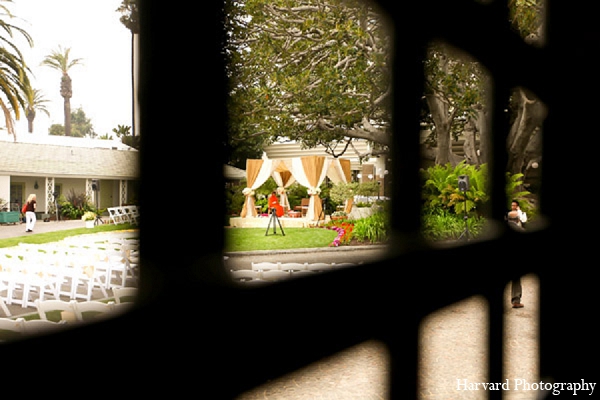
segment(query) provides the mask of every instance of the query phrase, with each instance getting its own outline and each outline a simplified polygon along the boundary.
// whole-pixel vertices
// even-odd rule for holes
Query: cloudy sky
[[[121,5],[121,0],[13,0],[13,3],[3,2],[15,17],[9,22],[26,30],[33,37],[34,47],[30,48],[19,38],[14,39],[23,53],[32,73],[32,86],[42,91],[44,98],[49,101],[46,105],[51,117],[39,112],[34,122],[34,135],[47,135],[49,126],[53,124],[64,124],[63,99],[60,95],[60,72],[51,68],[39,66],[42,60],[60,45],[64,48],[71,47],[70,58],[82,58],[82,64],[73,67],[68,71],[72,79],[73,93],[71,100],[71,111],[81,107],[89,119],[98,135],[111,134],[113,129],[120,125],[132,126],[131,109],[131,32],[119,22],[120,14],[115,11]],[[17,136],[28,135],[26,119],[23,115],[17,123]],[[6,130],[0,131],[0,135],[6,135]]]

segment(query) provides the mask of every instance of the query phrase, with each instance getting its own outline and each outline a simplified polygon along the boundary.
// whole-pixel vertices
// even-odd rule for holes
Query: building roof
[[[82,139],[82,141],[67,140],[71,145],[61,145],[41,143],[32,143],[0,141],[0,175],[29,176],[78,177],[105,179],[137,179],[139,175],[139,152],[133,148],[118,146],[112,148],[110,141],[98,140],[88,142],[92,139],[72,138],[66,139]]]

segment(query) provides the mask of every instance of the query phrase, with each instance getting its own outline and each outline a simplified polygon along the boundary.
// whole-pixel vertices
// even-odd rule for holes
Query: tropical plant
[[[64,130],[65,136],[71,136],[71,111],[70,100],[72,96],[72,80],[68,73],[71,68],[82,63],[82,58],[69,59],[71,48],[63,48],[59,45],[57,50],[53,50],[50,55],[47,55],[41,63],[42,66],[47,66],[61,72],[60,93],[64,100]]]
[[[6,127],[8,134],[12,134],[16,142],[16,135],[12,113],[14,111],[14,119],[20,119],[20,108],[25,109],[27,100],[25,94],[30,86],[28,73],[30,72],[26,64],[22,54],[12,40],[15,36],[15,33],[19,33],[27,42],[32,47],[33,41],[30,35],[23,29],[9,23],[7,20],[14,17],[6,6],[0,3],[0,42],[2,42],[2,46],[0,46],[0,109],[3,114]],[[5,3],[9,3],[11,1],[5,0],[0,0]]]
[[[469,212],[483,204],[489,199],[486,191],[487,173],[487,164],[484,164],[479,167],[465,163],[464,161],[453,167],[450,163],[443,165],[436,165],[423,171],[424,175],[423,197],[425,209],[452,209],[456,214],[467,212]],[[469,181],[469,188],[465,192],[458,187],[458,178],[463,175],[468,177]]]
[[[48,117],[50,114],[45,104],[50,100],[45,99],[41,91],[37,89],[34,89],[29,86],[25,89],[26,101],[25,115],[27,119],[28,123],[28,133],[33,133],[33,123],[38,111],[45,113]]]
[[[513,174],[506,172],[506,179],[507,209],[510,209],[510,204],[513,199],[519,201],[519,206],[522,211],[527,213],[530,220],[535,214],[535,209],[529,200],[531,193],[523,188],[523,184],[524,174],[521,173]]]

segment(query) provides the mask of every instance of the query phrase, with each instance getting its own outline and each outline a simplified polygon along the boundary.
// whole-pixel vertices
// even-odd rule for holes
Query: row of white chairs
[[[133,286],[137,284],[139,272],[139,242],[135,239],[123,239],[122,241],[98,242],[82,241],[78,242],[73,240],[38,245],[26,244],[0,250],[0,306],[7,316],[6,304],[20,304],[23,308],[35,306],[35,298],[43,300],[47,296],[56,299],[66,295],[70,300],[91,300],[94,290],[100,290],[104,297],[108,297],[107,290],[127,286],[131,278]]]
[[[231,270],[230,273],[232,279],[237,282],[252,283],[259,283],[272,282],[304,276],[309,276],[314,274],[357,265],[356,263],[306,263],[284,262],[251,262],[252,269]]]
[[[40,334],[46,334],[59,329],[64,329],[67,325],[67,321],[62,321],[56,322],[47,320],[35,319],[27,320],[20,317],[15,319],[7,318],[0,318],[0,342],[6,342],[28,336]]]
[[[128,206],[123,206],[111,207],[107,208],[109,215],[110,222],[116,225],[124,223],[139,224],[139,207],[135,205],[130,205]]]
[[[348,262],[336,263],[329,263],[319,262],[311,263],[307,262],[303,263],[293,262],[251,262],[251,270],[263,271],[270,270],[295,271],[300,271],[304,270],[321,272],[322,271],[329,271],[335,269],[359,265],[361,263],[352,263]]]
[[[55,322],[66,321],[70,323],[79,322],[88,322],[98,318],[103,318],[115,316],[126,311],[133,306],[134,301],[120,301],[126,295],[122,294],[115,295],[115,300],[105,302],[97,300],[81,301],[72,300],[68,301],[58,300],[36,300],[36,308],[40,319],[45,320],[50,320]],[[131,299],[137,295],[137,289],[133,288],[126,288],[132,291]],[[50,312],[58,312],[54,319],[49,318]],[[123,288],[117,290],[123,290]]]
[[[63,329],[76,324],[93,321],[98,318],[110,318],[126,311],[135,304],[138,289],[134,287],[115,288],[114,300],[104,302],[95,300],[78,302],[74,301],[48,300],[37,300],[35,305],[40,319],[26,319],[22,317],[14,318],[0,318],[0,342],[8,341],[35,334],[45,334],[59,329]]]

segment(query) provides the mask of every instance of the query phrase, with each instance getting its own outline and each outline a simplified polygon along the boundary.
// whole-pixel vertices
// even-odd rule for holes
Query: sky
[[[81,107],[98,135],[111,134],[116,139],[112,129],[119,125],[132,126],[131,40],[131,33],[119,20],[121,14],[115,11],[121,4],[122,0],[13,0],[12,3],[2,2],[14,16],[9,23],[23,29],[31,35],[35,45],[32,49],[18,35],[13,39],[23,54],[31,70],[32,87],[40,90],[47,101],[46,106],[50,114],[49,118],[45,113],[38,112],[34,121],[34,135],[47,135],[50,124],[64,124],[63,99],[60,95],[60,71],[40,65],[43,59],[59,46],[71,48],[70,59],[81,58],[81,64],[72,67],[68,72],[72,80],[73,95],[70,101],[72,112]],[[16,125],[17,137],[28,135],[26,118],[23,114]],[[0,135],[6,135],[6,130],[2,130]]]

